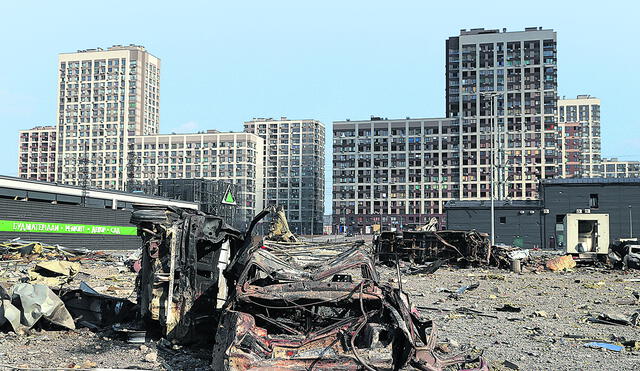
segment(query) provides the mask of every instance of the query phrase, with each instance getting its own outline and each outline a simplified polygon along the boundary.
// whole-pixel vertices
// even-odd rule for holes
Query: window
[[[502,224],[506,224],[506,217],[502,216],[504,217],[499,217],[499,223]]]
[[[596,209],[600,206],[597,205],[599,204],[598,199],[598,194],[590,194],[589,207],[592,208]]]

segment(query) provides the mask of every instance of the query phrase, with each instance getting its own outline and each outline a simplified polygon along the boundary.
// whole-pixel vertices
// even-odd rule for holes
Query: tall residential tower
[[[104,50],[100,48],[83,50],[73,53],[63,53],[59,55],[58,71],[58,151],[56,173],[56,180],[63,183],[92,186],[107,189],[126,189],[129,163],[129,145],[133,143],[133,136],[159,133],[160,113],[160,60],[149,53],[141,46],[131,45],[127,46],[114,46]]]
[[[256,134],[265,139],[264,154],[264,205],[282,205],[285,209],[288,221],[294,233],[301,234],[322,234],[323,230],[324,198],[324,160],[325,128],[323,124],[316,120],[291,120],[283,117],[279,120],[260,118],[244,123],[245,132]]]
[[[446,41],[446,117],[459,119],[459,179],[467,178],[455,198],[464,199],[480,198],[490,179],[491,147],[495,147],[495,178],[497,182],[497,198],[526,199],[537,197],[537,186],[539,179],[558,176],[558,149],[556,125],[557,103],[557,62],[556,33],[552,30],[534,27],[514,32],[480,29],[462,30],[459,36],[451,37]]]
[[[600,114],[600,99],[588,95],[579,95],[574,99],[558,99],[558,127],[561,174],[562,178],[583,177],[589,178],[602,176],[601,141]]]

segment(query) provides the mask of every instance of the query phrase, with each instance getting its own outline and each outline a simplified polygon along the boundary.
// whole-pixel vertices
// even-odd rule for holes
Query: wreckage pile
[[[491,245],[487,234],[475,231],[433,230],[420,231],[382,232],[374,242],[375,255],[380,262],[386,262],[395,263],[399,260],[408,261],[412,263],[419,264],[436,261],[456,265],[461,267],[478,266],[491,266],[505,268],[511,268],[514,260],[521,260],[528,257],[528,251],[513,247],[500,245],[496,246]]]
[[[111,254],[46,245],[17,239],[0,245],[0,345],[6,332],[28,337],[57,330],[91,329],[73,334],[97,334],[105,342],[132,352],[143,352],[138,358],[153,368],[182,369],[206,365],[218,369],[282,368],[289,369],[403,369],[442,370],[449,369],[488,370],[488,364],[473,347],[458,348],[447,338],[443,344],[436,339],[436,324],[426,312],[447,313],[439,320],[449,332],[452,320],[459,317],[482,318],[487,321],[522,312],[522,305],[515,300],[494,305],[495,314],[476,304],[484,301],[476,296],[485,290],[486,281],[507,285],[506,271],[481,273],[482,281],[458,282],[457,287],[442,287],[440,280],[467,266],[512,268],[516,260],[522,273],[544,274],[546,268],[563,275],[572,274],[575,264],[572,258],[503,246],[489,246],[486,236],[476,232],[452,231],[420,231],[390,238],[381,237],[373,247],[363,241],[317,242],[304,240],[292,234],[277,208],[267,209],[256,218],[245,233],[231,228],[219,217],[173,208],[141,206],[132,215],[143,244],[138,254],[125,253]],[[639,326],[640,312],[625,314],[603,310],[584,317],[584,322],[596,326]],[[277,213],[267,237],[253,236],[253,229],[267,214]],[[546,318],[548,309],[533,311],[532,318]],[[600,283],[585,282],[583,287],[598,290]],[[376,262],[391,263],[392,269],[376,266]],[[623,342],[606,344],[625,348],[629,337]],[[428,302],[424,299],[445,294],[440,300]],[[499,298],[504,294],[499,289],[488,296]],[[179,356],[196,352],[197,358]],[[490,345],[475,339],[484,349]],[[442,307],[447,300],[454,306]]]
[[[72,249],[57,245],[48,245],[38,242],[15,239],[0,244],[0,296],[3,300],[0,304],[0,329],[8,327],[17,334],[28,334],[32,328],[53,328],[74,329],[78,326],[97,328],[104,325],[102,315],[107,317],[121,313],[128,313],[133,306],[133,302],[100,294],[91,288],[88,283],[81,280],[79,289],[70,289],[79,278],[90,280],[92,275],[86,272],[92,270],[87,265],[91,265],[99,270],[101,265],[118,262],[123,266],[113,272],[121,275],[126,271],[124,259],[120,259],[102,252],[94,252],[84,249]],[[100,303],[112,301],[112,308],[102,308],[91,303],[84,303],[92,297],[101,298]],[[123,288],[112,286],[104,288],[115,292],[121,289],[129,292],[134,285]],[[87,266],[87,271],[81,272],[82,265]],[[113,282],[119,280],[114,273]]]
[[[399,369],[409,365],[422,370],[440,370],[449,365],[458,364],[476,364],[475,370],[489,370],[482,358],[469,358],[462,356],[444,358],[436,352],[435,323],[420,319],[410,304],[408,296],[399,289],[381,283],[370,255],[356,243],[322,262],[308,259],[316,253],[316,246],[292,248],[293,255],[287,248],[270,249],[263,246],[255,246],[244,251],[232,265],[243,269],[230,269],[230,278],[235,284],[235,293],[222,312],[213,352],[213,368],[233,370],[258,368],[327,369],[334,367],[376,369],[380,367]]]
[[[138,225],[143,239],[142,262],[138,300],[143,318],[159,326],[163,336],[175,342],[186,343],[215,332],[212,368],[233,370],[266,367],[313,367],[324,369],[335,366],[372,368],[368,365],[385,365],[400,368],[409,364],[420,369],[437,370],[451,364],[476,363],[481,371],[488,368],[482,359],[460,356],[442,360],[435,350],[435,324],[419,319],[404,292],[379,282],[371,254],[362,242],[329,244],[303,242],[291,234],[284,218],[278,216],[266,239],[253,239],[252,230],[262,217],[279,210],[268,209],[258,215],[244,235],[228,226],[219,218],[177,209],[142,208],[134,212],[131,220]],[[381,354],[394,355],[386,358],[370,358]]]

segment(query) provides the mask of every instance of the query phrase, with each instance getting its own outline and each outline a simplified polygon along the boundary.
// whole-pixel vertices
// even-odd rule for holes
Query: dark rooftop
[[[543,206],[539,200],[494,200],[494,207],[505,208],[540,208]],[[490,200],[453,200],[446,202],[445,207],[446,209],[461,208],[489,208],[491,204]]]
[[[589,185],[592,184],[596,185],[599,184],[640,184],[640,178],[570,178],[568,179],[546,179],[542,180],[542,185],[567,184]]]

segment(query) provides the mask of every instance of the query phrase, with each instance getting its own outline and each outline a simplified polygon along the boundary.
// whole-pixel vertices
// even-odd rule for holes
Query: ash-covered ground
[[[640,308],[634,292],[640,292],[640,274],[636,271],[623,271],[591,267],[578,267],[568,272],[554,272],[532,268],[520,274],[498,269],[463,269],[444,266],[433,274],[402,275],[401,283],[422,316],[434,319],[439,331],[439,350],[452,354],[473,349],[482,352],[494,370],[507,370],[517,368],[521,370],[640,370],[640,330],[635,326],[589,322],[605,313],[627,318]],[[211,346],[179,346],[160,339],[151,339],[144,344],[131,344],[110,331],[48,329],[33,329],[28,335],[18,335],[10,331],[0,331],[0,369],[29,369],[50,368],[57,369],[126,368],[172,370],[210,369]],[[123,263],[123,257],[80,260],[81,270],[69,286],[76,289],[82,280],[101,293],[135,300],[134,288],[135,276]],[[7,288],[22,278],[36,262],[0,262],[0,285]],[[395,268],[379,267],[383,282],[399,285]],[[585,347],[590,341],[624,345],[622,352]],[[454,293],[462,286],[473,286],[477,283],[478,287],[459,294]],[[497,308],[507,308],[512,311],[502,311]]]

